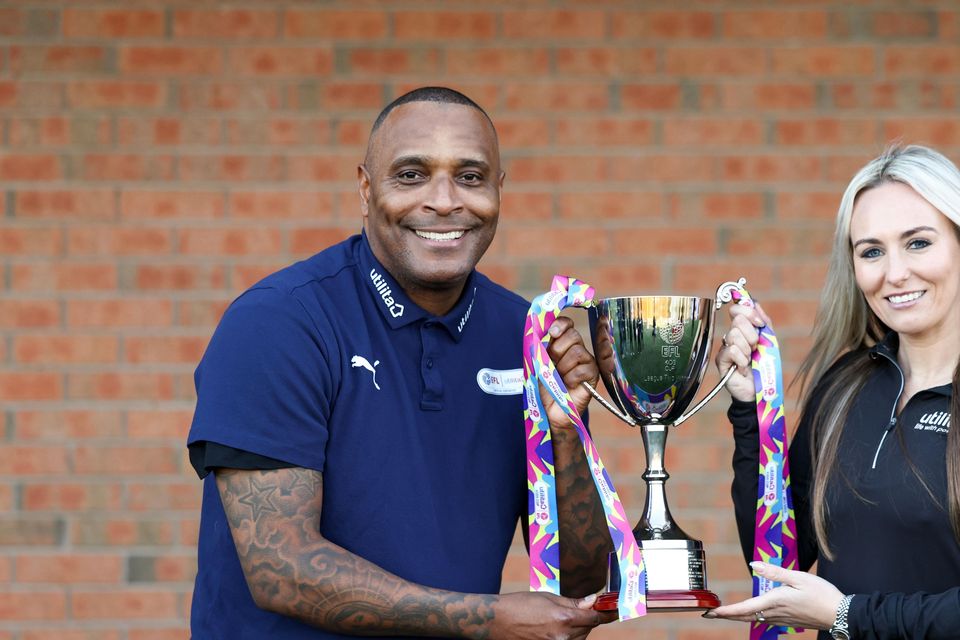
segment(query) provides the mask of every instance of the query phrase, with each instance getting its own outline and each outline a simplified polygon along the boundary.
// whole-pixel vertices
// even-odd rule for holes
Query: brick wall
[[[185,637],[194,564],[200,487],[189,468],[183,444],[194,400],[191,373],[223,308],[234,295],[266,273],[355,232],[360,226],[354,175],[369,125],[383,103],[414,85],[448,83],[486,105],[500,129],[507,174],[501,230],[482,267],[504,283],[532,296],[558,271],[581,276],[603,293],[682,292],[710,295],[718,282],[744,274],[777,323],[791,370],[805,350],[839,193],[854,170],[893,138],[929,143],[960,159],[960,7],[951,0],[831,1],[693,0],[677,11],[672,3],[552,0],[465,2],[461,0],[349,1],[6,0],[0,8],[0,640],[162,640]],[[707,543],[711,586],[730,602],[749,589],[737,546],[728,495],[730,441],[720,402],[670,436],[668,491],[677,522]],[[640,438],[596,411],[597,443],[635,519],[643,504]],[[684,613],[604,628],[593,637],[674,640],[744,638],[745,628]],[[506,588],[523,588],[525,556],[516,549],[507,568]]]

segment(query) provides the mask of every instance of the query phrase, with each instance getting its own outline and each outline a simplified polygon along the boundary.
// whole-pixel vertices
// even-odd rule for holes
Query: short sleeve
[[[331,327],[322,325],[323,319],[309,315],[294,294],[271,288],[249,290],[230,305],[214,333],[195,374],[197,404],[187,444],[205,441],[217,443],[303,467],[322,471],[334,385],[331,372],[338,370],[327,349],[323,334],[332,335]]]

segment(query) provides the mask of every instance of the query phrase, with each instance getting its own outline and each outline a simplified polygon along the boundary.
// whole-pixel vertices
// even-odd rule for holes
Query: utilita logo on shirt
[[[370,278],[377,292],[386,305],[388,310],[394,318],[402,317],[404,310],[404,306],[396,301],[392,296],[392,291],[384,277],[374,269],[370,270]]]
[[[914,427],[914,430],[923,431],[932,431],[938,433],[947,433],[950,428],[951,417],[949,412],[937,411],[939,412],[928,413],[923,415]]]

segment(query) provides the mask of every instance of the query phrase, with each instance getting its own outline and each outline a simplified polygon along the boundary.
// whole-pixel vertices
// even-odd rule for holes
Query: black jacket
[[[960,548],[948,520],[945,455],[952,388],[950,384],[922,391],[913,396],[898,416],[896,410],[904,379],[896,361],[896,335],[869,351],[870,372],[864,387],[853,403],[839,445],[837,460],[839,473],[834,472],[827,496],[829,542],[835,558],[831,561],[820,553],[813,530],[810,506],[811,479],[810,420],[801,422],[789,446],[792,493],[798,530],[800,568],[806,570],[818,561],[818,574],[846,594],[855,594],[848,615],[853,640],[924,639],[960,639]],[[735,438],[733,497],[740,539],[746,561],[752,561],[759,458],[758,423],[753,403],[734,401],[728,412]],[[861,352],[846,355],[828,371],[811,396],[811,413],[819,409],[820,389],[848,360],[865,355]],[[918,472],[929,488],[929,493],[917,477]]]

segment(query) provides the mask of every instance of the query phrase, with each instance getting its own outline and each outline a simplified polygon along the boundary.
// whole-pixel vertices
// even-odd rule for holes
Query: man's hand
[[[758,614],[769,624],[819,629],[829,629],[833,623],[843,594],[829,582],[809,573],[789,570],[765,563],[755,562],[751,564],[756,574],[783,584],[762,595],[736,603],[719,607],[708,612],[704,617],[711,618],[722,618],[750,622],[756,621]]]
[[[586,638],[590,631],[598,625],[608,623],[617,619],[617,612],[600,612],[592,608],[597,596],[593,595],[576,599],[542,593],[529,592],[502,595],[494,606],[494,618],[489,627],[491,640],[501,639],[522,640],[561,640]]]
[[[586,348],[582,336],[575,328],[572,319],[560,315],[549,328],[551,338],[547,350],[561,377],[577,409],[581,413],[586,409],[592,397],[581,383],[588,382],[595,387],[600,376],[594,358]],[[553,428],[567,428],[572,426],[570,420],[546,389],[541,388],[541,397],[550,423]]]

